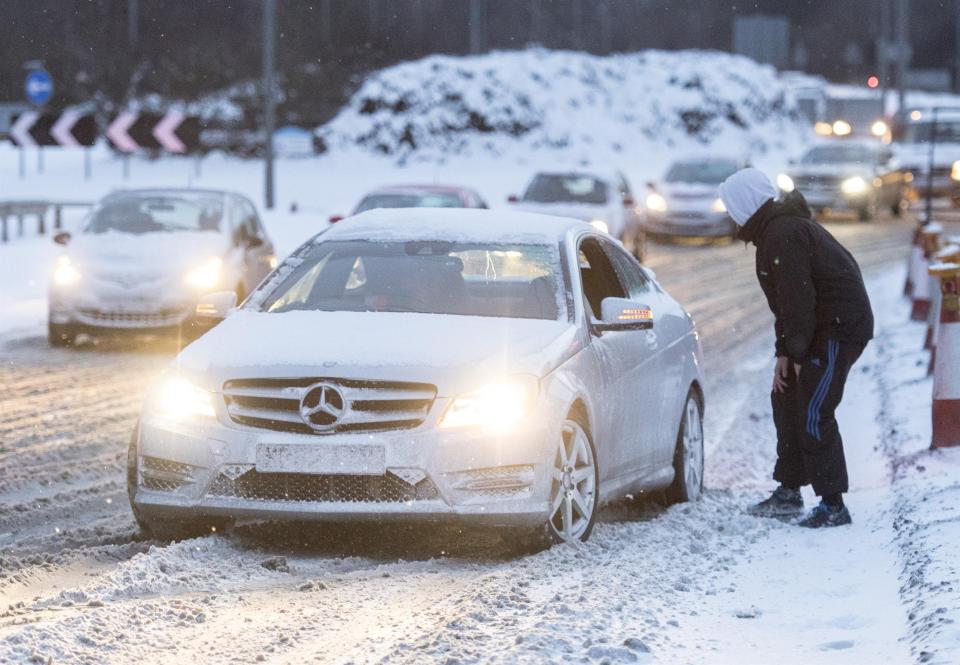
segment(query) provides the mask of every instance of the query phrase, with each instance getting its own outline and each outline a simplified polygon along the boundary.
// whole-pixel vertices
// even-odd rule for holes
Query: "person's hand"
[[[778,356],[776,361],[772,389],[774,393],[783,393],[787,388],[787,381],[790,361],[788,357],[784,356]]]

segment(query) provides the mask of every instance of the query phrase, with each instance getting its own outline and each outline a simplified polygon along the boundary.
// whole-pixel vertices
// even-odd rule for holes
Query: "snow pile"
[[[529,151],[564,152],[564,156],[593,160],[625,154],[649,160],[651,153],[670,154],[708,149],[754,156],[794,149],[805,141],[808,131],[774,69],[741,56],[709,51],[653,51],[605,56],[533,49],[467,57],[435,56],[390,67],[370,76],[344,109],[318,132],[332,148],[354,145],[403,160],[415,152],[419,158],[442,160],[445,155],[481,153],[527,155]]]

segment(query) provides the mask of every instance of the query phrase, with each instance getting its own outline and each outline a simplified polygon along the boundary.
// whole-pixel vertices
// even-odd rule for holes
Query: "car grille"
[[[217,476],[206,492],[208,496],[265,501],[296,502],[359,503],[402,503],[411,501],[433,499],[437,497],[436,487],[429,478],[424,478],[415,484],[411,484],[390,473],[380,476],[348,475],[319,475],[288,473],[263,473],[251,470],[234,479],[222,473]]]
[[[436,387],[429,384],[381,381],[367,381],[317,378],[296,379],[249,379],[231,380],[224,384],[223,392],[228,414],[234,423],[247,426],[278,431],[312,434],[323,434],[356,431],[378,431],[411,428],[420,425],[426,417],[436,396]],[[343,414],[335,425],[318,432],[300,416],[300,403],[305,393],[316,384],[326,384],[336,389],[343,398]]]
[[[114,311],[108,311],[90,308],[80,308],[77,313],[80,320],[91,325],[97,325],[135,328],[140,327],[163,327],[177,325],[184,319],[188,312],[186,308],[166,308],[148,312]]]
[[[145,489],[156,491],[172,492],[194,481],[193,473],[194,467],[188,464],[149,456],[142,456],[140,462],[140,485]]]
[[[793,177],[793,180],[796,187],[802,190],[805,188],[835,188],[839,187],[841,182],[844,178],[832,175],[805,175]]]

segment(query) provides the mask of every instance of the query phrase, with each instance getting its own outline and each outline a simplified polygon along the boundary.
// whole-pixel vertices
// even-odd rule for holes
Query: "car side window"
[[[242,223],[246,233],[251,237],[259,238],[263,236],[262,228],[260,224],[256,211],[252,205],[248,201],[242,200],[240,206],[242,213]]]
[[[646,297],[652,292],[651,283],[636,259],[609,242],[602,242],[604,250],[610,258],[630,299],[641,300]]]
[[[578,258],[583,294],[595,319],[600,319],[602,311],[601,304],[604,299],[610,297],[626,298],[627,293],[616,269],[597,238],[587,237],[580,242],[578,254]]]

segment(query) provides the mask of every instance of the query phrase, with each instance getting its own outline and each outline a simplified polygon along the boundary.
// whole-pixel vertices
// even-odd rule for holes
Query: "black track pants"
[[[778,437],[777,450],[778,457],[773,476],[775,480],[789,487],[799,487],[811,483],[818,497],[848,491],[848,479],[842,440],[835,417],[835,411],[841,400],[849,370],[862,353],[863,345],[830,340],[824,357],[807,360],[801,367],[798,379],[791,364],[785,393],[772,393],[773,415]]]

